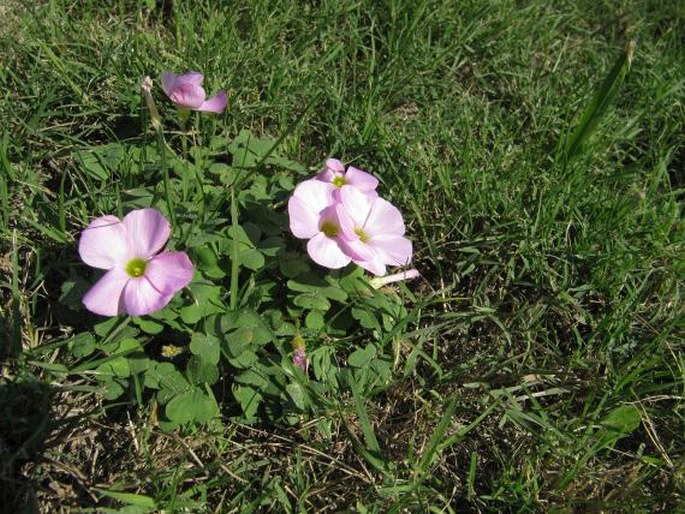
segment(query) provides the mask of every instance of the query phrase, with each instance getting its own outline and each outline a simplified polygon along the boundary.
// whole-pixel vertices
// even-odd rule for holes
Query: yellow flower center
[[[144,273],[146,268],[146,261],[139,258],[135,258],[128,262],[125,268],[125,270],[129,276],[133,278],[137,278],[142,277]]]
[[[340,188],[344,185],[346,184],[345,178],[341,175],[337,175],[332,181],[332,183],[335,187]]]
[[[359,228],[355,228],[354,232],[359,238],[363,243],[367,243],[369,241],[370,237],[363,230]]]
[[[335,237],[339,234],[340,228],[337,224],[330,220],[325,220],[321,226],[321,231],[328,237]]]

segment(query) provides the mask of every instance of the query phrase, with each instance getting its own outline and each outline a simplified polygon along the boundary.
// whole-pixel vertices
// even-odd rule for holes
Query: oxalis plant
[[[108,145],[78,154],[87,173],[98,175],[105,166],[122,166],[127,155],[134,182],[117,193],[117,213],[92,213],[92,220],[79,236],[78,252],[84,264],[96,269],[88,279],[74,277],[63,285],[62,301],[72,310],[86,309],[95,315],[89,329],[72,336],[68,346],[77,362],[71,372],[93,375],[107,400],[132,400],[142,406],[151,406],[161,427],[167,429],[198,425],[220,426],[222,414],[247,423],[261,420],[294,423],[304,414],[325,411],[340,394],[367,394],[385,387],[391,380],[400,334],[411,318],[404,307],[407,290],[386,288],[387,284],[417,277],[419,272],[409,268],[413,252],[400,211],[377,193],[379,182],[372,174],[330,158],[316,175],[296,183],[298,178],[308,176],[307,167],[278,155],[277,141],[242,131],[232,140],[217,135],[201,146],[186,128],[194,111],[221,113],[228,103],[225,91],[206,99],[202,73],[192,72],[178,76],[167,71],[160,76],[164,93],[177,108],[181,142],[180,152],[174,151],[165,137],[164,125],[154,101],[152,80],[146,77],[141,86],[155,138],[154,144],[129,149]]]

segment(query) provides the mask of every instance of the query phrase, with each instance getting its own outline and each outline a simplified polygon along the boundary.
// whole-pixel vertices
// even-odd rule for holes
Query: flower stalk
[[[170,192],[170,182],[167,158],[166,147],[160,115],[151,93],[153,83],[150,77],[146,75],[141,82],[141,88],[150,116],[150,121],[155,131],[158,150],[160,157],[160,166],[163,178],[164,195],[168,213],[171,219],[172,224],[176,225],[176,219],[174,205]]]

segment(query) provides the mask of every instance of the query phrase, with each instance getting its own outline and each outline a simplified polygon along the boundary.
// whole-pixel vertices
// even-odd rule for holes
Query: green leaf
[[[277,154],[273,154],[265,159],[265,163],[274,166],[296,172],[300,173],[304,173],[307,171],[307,167],[302,164],[283,157]]]
[[[219,361],[220,355],[220,343],[219,339],[211,335],[207,335],[202,333],[197,332],[191,337],[190,348],[191,353],[198,356],[208,363],[216,365]]]
[[[112,354],[127,354],[132,353],[137,350],[142,350],[142,346],[138,340],[131,338],[126,338],[119,341],[118,345],[116,349]]]
[[[108,380],[103,383],[104,392],[103,390],[103,396],[105,399],[110,401],[118,398],[124,393],[124,389],[122,385],[118,381],[114,380]]]
[[[239,369],[249,369],[258,359],[257,354],[251,350],[247,349],[243,351],[236,357],[229,357],[229,363],[233,366]]]
[[[248,370],[240,374],[235,377],[235,381],[242,384],[246,385],[250,385],[254,386],[258,388],[265,388],[268,384],[268,379],[265,374],[259,372],[255,370]]]
[[[112,353],[118,346],[119,341],[123,339],[136,337],[139,333],[139,329],[126,324],[126,318],[116,317],[112,317],[100,323],[95,324],[93,328],[96,334],[105,340],[106,344],[98,340],[98,347],[107,353]]]
[[[291,383],[286,386],[286,392],[296,408],[303,411],[306,410],[306,395],[303,388],[300,384],[296,383]]]
[[[226,313],[220,320],[222,333],[226,334],[226,339],[230,342],[232,338],[237,338],[241,342],[245,342],[260,346],[272,340],[273,338],[273,333],[267,324],[258,313],[251,309],[242,309],[238,311]],[[231,331],[236,329],[244,329],[239,335]]]
[[[363,349],[359,349],[355,351],[348,357],[347,361],[348,365],[353,367],[360,368],[366,367],[375,356],[377,352],[376,347],[372,345],[367,345],[367,347]]]
[[[196,265],[199,270],[203,272],[204,275],[210,278],[217,279],[223,278],[226,274],[218,263],[218,259],[214,250],[208,246],[203,246],[190,249],[191,259]]]
[[[634,431],[640,426],[641,420],[641,416],[639,410],[635,407],[631,405],[623,405],[610,412],[600,423],[605,428],[619,437],[623,437],[628,435]]]
[[[140,327],[142,331],[148,334],[152,335],[156,335],[162,332],[164,328],[164,325],[146,317],[134,317],[133,321],[136,325]]]
[[[296,279],[292,279],[287,282],[287,287],[293,291],[299,292],[310,293],[336,301],[341,302],[345,302],[348,297],[346,292],[336,285],[332,284],[332,279],[328,278],[324,279],[312,273],[308,273],[303,275],[299,275]]]
[[[165,410],[166,415],[171,421],[180,425],[195,423],[202,423],[207,422],[219,415],[219,409],[214,397],[207,394],[200,388],[195,387],[173,398],[167,403]]]
[[[351,313],[354,319],[358,320],[362,327],[372,330],[376,330],[380,331],[381,327],[375,315],[375,313],[365,308],[355,307],[351,309]]]
[[[146,371],[150,366],[152,361],[146,357],[139,357],[129,357],[128,360],[130,371],[132,375],[142,373]]]
[[[234,183],[238,177],[238,172],[239,171],[224,163],[213,163],[208,167],[208,172],[218,177],[220,183],[227,185],[230,185]]]
[[[246,327],[242,327],[226,335],[226,338],[228,342],[227,346],[229,355],[234,358],[240,356],[250,345],[254,339],[254,335],[255,333],[253,328]]]
[[[157,362],[150,366],[145,376],[145,387],[156,389],[160,387],[160,380],[165,376],[174,373],[178,373],[175,367],[172,363],[166,362]]]
[[[72,355],[77,358],[82,358],[91,355],[96,349],[95,339],[90,332],[85,332],[76,334],[70,344]]]
[[[145,374],[145,387],[156,389],[160,389],[157,397],[160,403],[164,404],[171,398],[189,389],[190,385],[186,379],[175,367],[172,363],[166,362],[161,363],[157,363],[153,366],[151,365]]]
[[[155,500],[148,496],[131,493],[122,492],[96,488],[95,490],[104,495],[130,505],[152,509],[156,508]]]
[[[262,268],[265,264],[265,259],[263,254],[259,250],[255,249],[247,249],[241,248],[238,254],[238,259],[241,265],[248,269],[253,271],[257,271]]]
[[[132,189],[126,190],[121,193],[123,203],[130,208],[145,208],[152,207],[155,195],[154,188],[138,188],[136,189]]]
[[[112,144],[105,145],[85,150],[81,150],[74,152],[75,157],[79,160],[83,169],[90,177],[100,181],[105,181],[109,179],[112,172],[118,168],[124,154],[122,146],[116,142]]]
[[[325,325],[325,321],[324,317],[320,312],[316,311],[311,311],[306,314],[305,320],[305,326],[309,329],[317,331],[321,330]]]
[[[165,404],[172,398],[182,393],[190,388],[190,384],[186,379],[179,371],[174,371],[176,372],[166,375],[161,378],[159,383],[160,387],[160,390],[157,397],[160,404]]]
[[[263,397],[258,390],[250,386],[234,384],[232,388],[234,397],[241,407],[245,421],[249,423],[256,421],[256,414]]]
[[[219,375],[217,365],[206,361],[197,356],[192,356],[188,361],[186,373],[190,382],[196,384],[201,384],[205,383],[211,385],[217,382]]]
[[[121,356],[104,363],[97,367],[95,372],[99,379],[106,379],[116,377],[126,378],[130,376],[130,370],[128,361],[125,357]]]
[[[82,307],[82,298],[91,286],[91,284],[82,278],[78,277],[73,280],[69,280],[64,282],[61,287],[62,294],[60,295],[59,302],[74,310],[80,310]]]
[[[44,235],[49,238],[59,243],[64,244],[68,242],[66,235],[62,231],[56,227],[46,224],[38,222],[30,218],[24,216],[23,221],[27,223],[39,231]]]
[[[325,312],[329,310],[331,306],[330,302],[327,298],[311,293],[301,293],[293,298],[293,302],[295,305],[304,309],[317,310]]]
[[[201,319],[210,315],[218,313],[225,312],[227,308],[221,298],[222,294],[222,290],[219,286],[207,281],[195,280],[188,286],[194,301],[192,304],[184,307],[180,310],[181,318],[185,324],[195,324]]]
[[[241,168],[254,168],[265,158],[274,147],[275,141],[270,138],[260,138],[254,135],[248,129],[242,129],[239,133],[229,145],[227,149],[234,157],[234,165]]]
[[[282,274],[287,278],[294,278],[300,275],[302,275],[310,271],[311,267],[308,260],[304,259],[302,255],[298,254],[288,253],[279,257],[279,267]]]

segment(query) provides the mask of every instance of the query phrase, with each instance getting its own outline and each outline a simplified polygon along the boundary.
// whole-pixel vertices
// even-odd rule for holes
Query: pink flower
[[[203,76],[200,72],[190,72],[184,75],[178,76],[170,72],[163,72],[161,76],[163,90],[172,102],[181,110],[193,110],[220,113],[225,109],[227,102],[227,96],[224,91],[220,91],[210,99],[206,100],[206,93],[202,86]]]
[[[328,159],[324,170],[317,175],[318,180],[330,183],[337,188],[342,188],[343,185],[350,185],[369,195],[378,196],[375,190],[379,182],[378,179],[369,174],[350,165],[346,171],[341,161],[336,159]]]
[[[97,314],[108,316],[118,315],[125,312],[133,316],[142,316],[162,309],[178,291],[188,285],[194,273],[193,266],[185,252],[160,252],[168,240],[171,229],[167,220],[157,209],[146,208],[131,211],[121,220],[111,215],[106,215],[93,220],[81,235],[78,250],[82,260],[88,265],[109,271],[84,295],[83,302],[87,309]]]
[[[340,191],[340,205],[338,211],[338,218],[340,225],[339,243],[344,253],[349,256],[355,263],[378,276],[385,275],[387,265],[406,265],[412,260],[412,242],[404,237],[405,225],[400,211],[386,200],[365,194],[354,187],[343,186]]]
[[[338,218],[338,209],[333,196],[334,187],[328,183],[313,179],[302,182],[296,188],[288,203],[288,210],[290,222],[290,229],[295,236],[302,239],[308,239],[307,250],[312,260],[325,267],[333,269],[341,268],[351,262],[351,258],[343,252],[339,245],[339,235],[341,231],[340,222]]]

